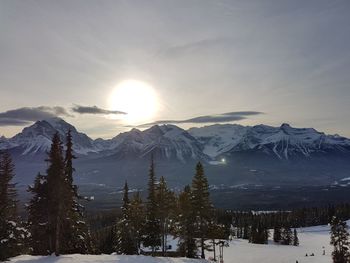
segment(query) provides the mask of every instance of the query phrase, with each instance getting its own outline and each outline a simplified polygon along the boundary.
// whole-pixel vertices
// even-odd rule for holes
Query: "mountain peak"
[[[293,128],[289,125],[291,124],[285,123],[284,123],[279,127],[282,129],[289,128]]]

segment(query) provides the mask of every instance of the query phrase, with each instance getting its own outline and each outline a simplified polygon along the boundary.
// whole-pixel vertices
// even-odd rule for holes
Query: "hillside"
[[[250,244],[247,240],[235,239],[230,242],[230,246],[224,248],[224,262],[227,263],[295,263],[297,259],[301,263],[330,263],[332,248],[329,244],[330,241],[329,226],[317,226],[298,229],[298,234],[300,242],[299,247],[279,245],[275,244],[270,240],[268,245]],[[24,255],[12,259],[11,262],[22,263],[50,263],[54,262],[61,263],[66,263],[83,262],[87,263],[92,262],[97,263],[102,262],[106,263],[110,262],[129,263],[197,263],[208,261],[201,260],[178,258],[155,258],[143,256],[130,256],[108,255],[66,255],[58,257],[53,256],[49,257],[41,256],[30,256]],[[207,252],[207,257],[212,256],[212,252]],[[322,255],[324,246],[326,256]],[[310,256],[313,252],[315,256]]]

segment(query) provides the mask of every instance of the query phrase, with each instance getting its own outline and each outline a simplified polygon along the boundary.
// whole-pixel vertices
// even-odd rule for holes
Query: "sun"
[[[148,121],[152,120],[159,108],[158,97],[155,91],[152,86],[144,82],[136,80],[125,80],[120,83],[116,86],[112,92],[109,97],[109,107],[113,110],[117,110],[126,112],[127,114],[122,116],[126,123],[131,124],[141,124]]]

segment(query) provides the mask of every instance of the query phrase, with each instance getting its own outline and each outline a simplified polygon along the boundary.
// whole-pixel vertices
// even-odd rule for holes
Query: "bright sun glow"
[[[151,120],[155,115],[158,109],[158,100],[157,95],[153,88],[148,84],[144,82],[133,80],[126,80],[118,84],[109,97],[109,105],[112,110],[116,110],[123,111],[128,114],[121,117],[129,124],[139,124]]]

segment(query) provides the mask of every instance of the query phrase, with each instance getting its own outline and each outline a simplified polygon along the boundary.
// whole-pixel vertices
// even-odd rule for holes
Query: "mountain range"
[[[294,128],[287,124],[283,124],[279,127],[273,127],[265,125],[245,126],[234,124],[218,124],[185,130],[174,125],[156,125],[142,131],[135,128],[127,132],[121,133],[111,139],[92,139],[61,118],[52,118],[39,121],[30,126],[25,128],[18,134],[11,138],[0,137],[0,149],[8,149],[15,160],[17,181],[24,184],[30,183],[38,171],[45,173],[46,165],[45,160],[51,143],[51,139],[54,133],[58,132],[63,141],[68,130],[72,132],[75,155],[79,158],[75,161],[77,180],[80,184],[103,184],[120,186],[126,179],[139,188],[146,185],[147,179],[148,167],[151,155],[155,158],[158,176],[164,175],[172,186],[181,186],[190,183],[194,170],[195,163],[199,161],[203,162],[210,183],[217,186],[234,187],[245,184],[260,185],[321,185],[330,184],[350,176],[350,139],[337,135],[327,135],[312,128]]]

